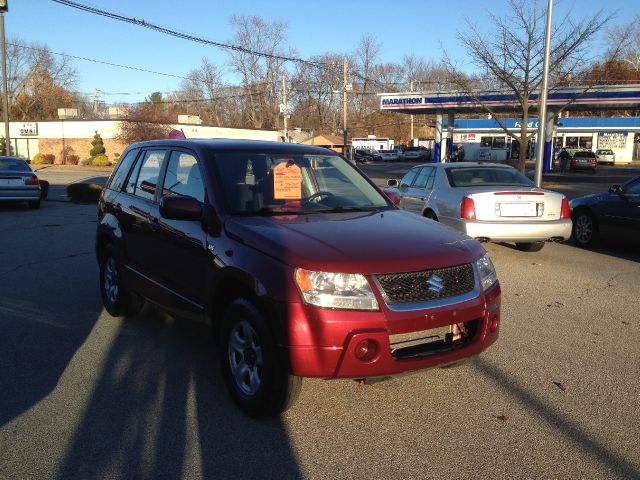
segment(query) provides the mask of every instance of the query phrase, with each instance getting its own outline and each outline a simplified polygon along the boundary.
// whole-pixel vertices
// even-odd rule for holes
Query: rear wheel
[[[276,415],[286,410],[295,402],[301,388],[302,379],[289,374],[288,367],[280,356],[274,335],[261,313],[249,300],[241,298],[232,302],[224,314],[221,331],[220,359],[224,381],[236,405],[246,414],[255,417],[264,417]]]
[[[120,266],[116,258],[115,249],[112,245],[106,245],[100,261],[100,285],[103,304],[108,313],[115,317],[126,316],[132,316],[138,313],[144,304],[143,300],[135,294],[128,291],[123,284]]]
[[[599,235],[597,223],[593,215],[588,210],[580,210],[575,215],[573,219],[573,227],[572,232],[573,238],[577,245],[584,247],[590,247],[596,244],[599,238]]]
[[[425,210],[424,217],[436,221],[438,221],[437,215],[432,211],[431,210],[427,210],[426,212]]]
[[[544,246],[545,242],[527,242],[525,243],[516,243],[516,248],[521,251],[528,252],[537,252],[541,250]]]

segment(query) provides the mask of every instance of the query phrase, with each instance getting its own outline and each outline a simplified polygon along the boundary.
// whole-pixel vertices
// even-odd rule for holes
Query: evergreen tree
[[[96,130],[95,132],[94,139],[91,143],[93,147],[90,151],[90,156],[92,157],[96,157],[94,156],[105,154],[106,150],[105,150],[103,141],[100,135]]]

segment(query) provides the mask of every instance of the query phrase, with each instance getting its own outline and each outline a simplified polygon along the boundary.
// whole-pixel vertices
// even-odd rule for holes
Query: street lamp
[[[4,112],[5,136],[6,154],[10,155],[11,150],[10,146],[9,125],[9,114],[8,109],[9,105],[8,96],[8,83],[6,63],[6,51],[5,34],[4,13],[8,12],[8,0],[0,0],[0,35],[1,39],[2,61],[3,90],[4,98]]]

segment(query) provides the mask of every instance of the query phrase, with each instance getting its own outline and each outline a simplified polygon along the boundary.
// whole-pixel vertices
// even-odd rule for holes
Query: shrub
[[[80,158],[78,155],[73,154],[66,156],[66,163],[72,165],[78,165]]]
[[[120,153],[117,152],[113,154],[114,162],[114,163],[118,163],[120,158]]]
[[[87,166],[91,165],[92,159],[91,157],[83,159],[80,163],[82,165]]]
[[[103,141],[99,133],[95,131],[94,139],[91,143],[93,147],[89,153],[91,157],[95,157],[99,155],[103,155],[106,151],[104,147]]]
[[[40,153],[39,153],[35,155],[31,161],[31,164],[36,165],[38,165],[46,163],[46,159],[44,154]]]
[[[102,189],[101,185],[90,183],[72,183],[67,188],[67,194],[73,202],[84,203],[97,203]]]
[[[0,155],[5,156],[7,155],[7,149],[6,140],[4,137],[0,137]]]
[[[46,154],[44,155],[45,159],[45,163],[48,164],[52,164],[55,162],[55,158],[56,158],[54,154]]]
[[[91,165],[96,166],[108,166],[111,164],[110,163],[107,156],[105,155],[98,155],[94,157],[93,157],[91,161]]]

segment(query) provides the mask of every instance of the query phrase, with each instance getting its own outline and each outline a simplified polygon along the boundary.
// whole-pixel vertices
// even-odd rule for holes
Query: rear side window
[[[200,168],[195,157],[188,153],[177,151],[173,151],[170,157],[165,177],[163,192],[164,195],[175,195],[190,196],[204,203],[205,191]]]
[[[138,160],[127,184],[126,192],[148,200],[153,200],[155,195],[157,183],[159,178],[161,164],[166,154],[165,150],[147,150]]]
[[[121,191],[124,184],[128,175],[132,165],[140,149],[134,149],[127,152],[124,157],[121,158],[118,163],[115,171],[108,186],[110,188],[117,191]]]
[[[431,188],[433,185],[433,177],[434,167],[423,167],[419,174],[414,182],[413,187],[422,189],[427,188]]]

